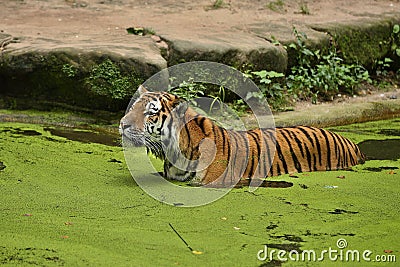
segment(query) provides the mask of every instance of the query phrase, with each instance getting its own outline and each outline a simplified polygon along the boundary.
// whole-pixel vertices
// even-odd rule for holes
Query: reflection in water
[[[73,141],[77,141],[87,143],[97,143],[106,145],[111,146],[120,146],[119,136],[113,134],[101,133],[102,132],[88,131],[76,130],[69,128],[56,127],[58,128],[44,128],[45,131],[49,131],[53,135],[66,138]]]
[[[395,160],[400,159],[400,139],[388,139],[384,140],[367,140],[362,142],[358,144],[362,152],[367,156],[367,160]]]

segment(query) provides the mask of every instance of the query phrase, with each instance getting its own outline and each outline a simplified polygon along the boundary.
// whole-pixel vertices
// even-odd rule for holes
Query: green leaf
[[[394,25],[393,29],[393,33],[396,34],[398,34],[400,31],[400,25],[396,24],[397,25]]]
[[[265,70],[261,70],[263,71],[254,71],[251,73],[259,77],[260,78],[265,78],[267,74],[267,71]]]

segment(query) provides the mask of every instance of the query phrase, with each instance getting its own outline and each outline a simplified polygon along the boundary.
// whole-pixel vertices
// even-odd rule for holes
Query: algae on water
[[[19,123],[0,123],[0,161],[5,168],[0,169],[0,264],[22,265],[69,266],[85,265],[98,266],[158,266],[173,265],[190,266],[195,264],[199,266],[257,266],[270,263],[270,259],[258,260],[257,253],[265,248],[285,251],[287,257],[291,249],[298,252],[314,250],[318,253],[328,248],[337,249],[337,240],[345,240],[348,246],[342,250],[372,251],[370,258],[381,255],[390,260],[399,256],[400,198],[400,160],[371,160],[348,171],[319,172],[298,174],[296,179],[287,175],[271,178],[271,180],[291,182],[294,186],[286,188],[260,188],[254,192],[249,192],[248,188],[235,189],[219,200],[205,206],[194,208],[173,207],[159,202],[146,194],[133,180],[126,166],[122,148],[95,143],[84,143],[53,135],[45,126]],[[384,129],[400,130],[400,119],[337,127],[333,130],[355,141],[394,139],[399,137],[386,135]],[[321,261],[305,260],[280,262],[275,253],[273,263],[288,266],[336,266],[340,264],[352,266],[354,262],[338,259],[332,262],[327,256]],[[204,252],[200,255],[192,254],[168,225],[173,225],[194,250]]]

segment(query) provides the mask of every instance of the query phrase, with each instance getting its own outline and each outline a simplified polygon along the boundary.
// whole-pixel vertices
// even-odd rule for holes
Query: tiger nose
[[[128,125],[124,119],[121,119],[119,127],[119,131],[120,135],[123,135],[124,131],[125,130],[130,127],[129,124]]]

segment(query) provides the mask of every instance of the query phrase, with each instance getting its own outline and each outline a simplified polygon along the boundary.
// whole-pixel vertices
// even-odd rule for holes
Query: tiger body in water
[[[219,126],[210,119],[201,115],[186,105],[181,105],[184,101],[180,98],[167,92],[150,92],[140,85],[139,90],[140,96],[120,122],[120,131],[124,140],[135,145],[144,145],[155,155],[164,161],[164,177],[175,180],[185,181],[189,180],[197,184],[228,187],[237,184],[240,179],[248,181],[267,177],[301,172],[324,171],[346,169],[364,162],[364,157],[357,145],[346,138],[332,132],[318,128],[306,126],[282,127],[267,129],[257,129],[245,131],[237,131],[227,130]]]

